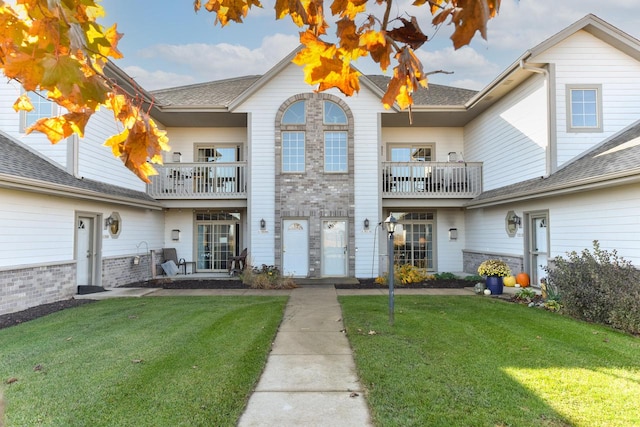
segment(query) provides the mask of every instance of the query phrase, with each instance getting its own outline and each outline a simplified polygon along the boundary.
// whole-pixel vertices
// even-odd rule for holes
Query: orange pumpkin
[[[524,272],[520,272],[516,277],[516,283],[520,285],[522,287],[528,287],[530,284],[530,278],[528,274]]]

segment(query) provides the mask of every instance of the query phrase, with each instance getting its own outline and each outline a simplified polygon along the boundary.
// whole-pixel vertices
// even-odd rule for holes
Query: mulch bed
[[[55,312],[89,303],[95,302],[95,300],[83,299],[69,299],[40,305],[21,311],[4,315],[0,315],[0,329],[20,324]]]
[[[121,287],[161,288],[166,289],[248,289],[249,287],[236,278],[227,279],[201,280],[183,280],[159,279],[133,283]],[[12,326],[62,310],[93,302],[95,300],[85,299],[69,299],[38,306],[14,313],[0,315],[0,329]],[[395,288],[408,288],[412,289],[429,288],[433,289],[440,288],[461,288],[473,286],[473,282],[457,279],[445,280],[441,279],[414,284],[396,284]],[[335,285],[336,289],[384,289],[389,287],[375,283],[374,279],[359,279],[359,284],[349,284]]]

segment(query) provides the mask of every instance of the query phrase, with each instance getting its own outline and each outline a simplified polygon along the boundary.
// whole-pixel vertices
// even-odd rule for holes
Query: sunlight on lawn
[[[640,395],[640,370],[627,367],[622,369],[599,367],[591,369],[585,368],[559,368],[529,369],[517,367],[503,368],[505,373],[528,389],[556,411],[577,426],[593,427],[598,426],[640,426],[640,407],[637,400]],[[591,396],[586,402],[584,396]]]

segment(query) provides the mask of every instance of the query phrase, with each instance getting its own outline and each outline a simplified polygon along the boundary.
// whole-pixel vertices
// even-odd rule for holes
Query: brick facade
[[[354,138],[353,117],[348,106],[337,97],[326,94],[305,93],[294,96],[283,104],[276,115],[275,158],[276,169],[275,186],[275,265],[282,265],[281,246],[282,248],[282,220],[296,218],[309,220],[309,277],[321,277],[321,249],[322,219],[347,220],[348,242],[348,276],[355,275],[355,232],[354,215],[355,211],[354,190]],[[324,173],[324,131],[347,131],[347,155],[348,169],[346,173]],[[282,173],[282,131],[305,131],[305,173]],[[291,104],[302,100],[306,101],[306,121],[304,125],[282,125],[281,120],[284,113]],[[341,107],[347,116],[347,125],[323,124],[324,114],[323,105],[325,100],[333,102]]]
[[[35,306],[71,298],[76,294],[76,262],[71,262],[60,264],[52,264],[1,271],[0,272],[0,314],[16,312]]]
[[[506,262],[514,275],[524,270],[524,260],[522,256],[507,255],[484,252],[478,252],[466,250],[463,250],[463,262],[464,272],[471,274],[477,274],[478,266],[484,261],[488,259],[499,259]]]
[[[151,269],[151,256],[147,254],[139,256],[139,264],[134,264],[134,256],[129,256],[113,258],[104,258],[102,262],[102,286],[105,288],[110,288],[132,283],[149,280],[152,276]]]

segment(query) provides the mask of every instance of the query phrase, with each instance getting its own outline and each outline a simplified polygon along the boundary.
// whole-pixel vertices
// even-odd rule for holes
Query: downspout
[[[556,151],[557,145],[555,128],[556,130],[555,97],[555,85],[553,85],[550,76],[549,69],[536,67],[525,63],[524,59],[520,59],[520,66],[521,69],[544,75],[547,88],[547,116],[548,121],[547,130],[548,146],[546,152],[546,169],[544,177],[545,179],[552,173],[556,171],[557,167],[556,163],[557,159]]]

